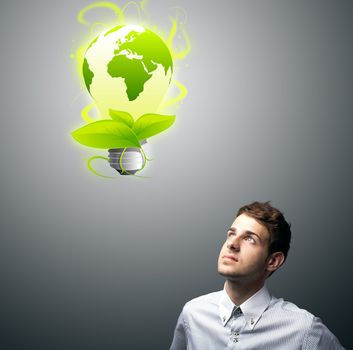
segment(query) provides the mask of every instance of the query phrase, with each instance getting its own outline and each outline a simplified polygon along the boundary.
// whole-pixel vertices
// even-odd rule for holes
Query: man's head
[[[218,262],[218,272],[222,275],[229,279],[238,280],[256,280],[260,281],[265,279],[280,267],[284,262],[287,256],[290,245],[291,234],[290,225],[279,210],[271,206],[269,203],[254,202],[240,208],[238,212],[235,220],[227,232],[227,238],[221,250]]]

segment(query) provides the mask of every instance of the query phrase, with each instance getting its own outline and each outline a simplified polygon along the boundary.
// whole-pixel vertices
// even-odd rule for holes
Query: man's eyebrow
[[[257,234],[251,231],[248,231],[248,230],[244,232],[248,235],[253,235],[257,237],[258,237],[259,240],[262,241],[261,237]]]
[[[252,235],[258,237],[259,240],[262,241],[261,237],[257,234],[254,232],[247,230],[246,229],[245,234],[250,235]],[[235,233],[237,232],[235,231],[237,231],[235,227],[231,227],[227,230]]]

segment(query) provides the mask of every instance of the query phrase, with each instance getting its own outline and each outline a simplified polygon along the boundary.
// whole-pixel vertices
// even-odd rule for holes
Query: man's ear
[[[276,253],[272,253],[268,258],[267,267],[267,271],[271,272],[271,273],[275,271],[284,263],[285,259],[283,252],[274,252]]]

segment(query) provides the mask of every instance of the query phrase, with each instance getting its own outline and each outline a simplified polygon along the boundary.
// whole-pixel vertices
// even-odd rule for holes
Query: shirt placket
[[[227,347],[228,350],[236,349],[240,349],[241,347],[241,331],[244,327],[244,321],[245,319],[240,308],[238,307],[233,310],[232,317],[230,321],[230,330],[229,339]]]

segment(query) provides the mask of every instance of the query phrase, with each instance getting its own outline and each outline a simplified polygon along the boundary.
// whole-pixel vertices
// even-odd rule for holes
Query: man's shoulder
[[[281,299],[272,298],[269,308],[262,314],[269,319],[271,319],[271,323],[278,326],[279,325],[283,328],[287,328],[288,334],[297,332],[298,333],[303,334],[303,341],[306,346],[320,342],[321,346],[324,346],[321,344],[326,344],[325,349],[340,349],[344,350],[335,336],[326,326],[322,321],[321,318],[314,315],[305,309],[299,307],[295,304]],[[268,315],[265,314],[268,310]]]
[[[320,319],[316,317],[310,312],[305,309],[301,308],[292,302],[284,300],[283,298],[278,298],[272,297],[268,310],[269,312],[274,311],[278,314],[280,314],[281,320],[287,319],[291,322],[296,321],[303,323],[303,327],[305,323],[308,328],[315,320],[320,321]]]

